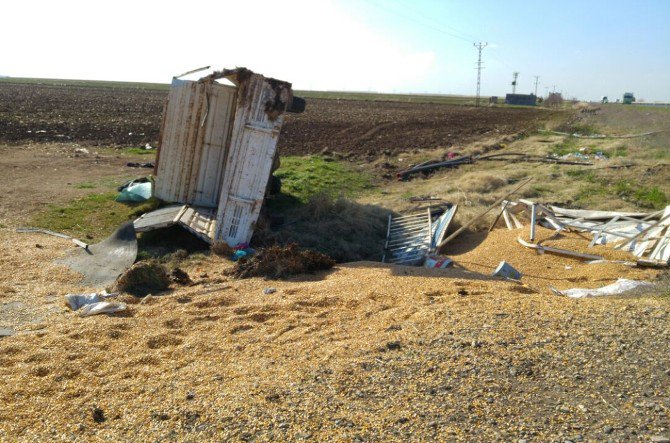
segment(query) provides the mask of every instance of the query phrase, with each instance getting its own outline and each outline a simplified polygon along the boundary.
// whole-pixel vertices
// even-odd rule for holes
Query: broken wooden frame
[[[667,266],[670,262],[670,205],[663,210],[651,213],[632,213],[608,211],[572,210],[553,206],[549,208],[541,204],[528,200],[521,199],[517,202],[507,201],[501,202],[501,211],[495,223],[502,217],[508,230],[520,229],[524,226],[519,220],[521,211],[529,213],[530,229],[530,242],[535,241],[535,226],[539,223],[560,232],[566,230],[591,233],[593,237],[587,247],[591,248],[597,245],[611,244],[617,249],[627,250],[638,258],[638,264],[646,266]],[[571,255],[583,258],[584,254],[560,250],[565,255]],[[537,248],[531,243],[523,242],[523,246]],[[542,247],[548,252],[556,248]]]

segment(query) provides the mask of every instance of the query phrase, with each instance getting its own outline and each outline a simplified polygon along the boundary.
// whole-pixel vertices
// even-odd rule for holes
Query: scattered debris
[[[335,265],[335,261],[325,254],[305,249],[300,249],[296,244],[290,244],[286,246],[273,246],[260,250],[253,257],[240,259],[227,273],[237,278],[265,277],[273,279],[280,279],[293,275],[309,273],[330,269]]]
[[[132,221],[122,224],[111,236],[99,243],[90,245],[85,249],[77,249],[67,257],[56,262],[84,275],[84,278],[81,283],[88,286],[101,287],[113,284],[117,277],[134,263],[137,255],[137,240]]]
[[[263,289],[263,293],[266,295],[269,295],[275,293],[277,291],[276,288],[271,287]]]
[[[428,256],[425,260],[424,267],[429,268],[433,268],[444,269],[453,266],[453,262],[450,258],[439,256]]]
[[[156,149],[156,148],[152,146],[148,143],[146,143],[144,147],[145,150],[149,150]]]
[[[101,423],[105,421],[106,421],[105,414],[104,416],[104,412],[101,408],[95,407],[94,408],[92,412],[92,417],[95,423]]]
[[[153,168],[155,167],[154,163],[148,162],[129,162],[125,164],[127,167],[140,168]]]
[[[470,164],[474,162],[473,158],[470,156],[465,156],[445,161],[436,161],[426,162],[403,171],[397,173],[397,178],[400,180],[405,180],[412,175],[423,172],[424,173],[430,172],[442,168],[450,168],[465,164]]]
[[[182,285],[191,285],[194,283],[190,277],[187,272],[186,272],[180,268],[176,267],[170,271],[170,280],[175,283]]]
[[[493,273],[494,276],[496,276],[508,279],[517,280],[521,280],[522,274],[505,261],[501,261],[500,263]]]
[[[437,219],[433,220],[433,215],[431,209],[414,214],[396,217],[389,215],[387,229],[387,237],[384,250],[383,262],[407,265],[422,265],[429,253],[436,251],[438,245],[442,240],[457,210],[457,205],[450,205]]]
[[[532,177],[523,181],[512,190],[492,204],[485,210],[476,216],[467,223],[462,226],[448,237],[442,241],[437,245],[438,250],[444,246],[447,243],[455,238],[466,229],[468,228],[478,220],[480,219],[494,208],[504,202],[510,196],[517,192],[522,188],[531,182],[533,179]]]
[[[156,229],[168,227],[177,224],[184,228],[202,240],[210,243],[215,231],[216,222],[214,209],[209,208],[193,207],[186,205],[170,205],[144,214],[135,220],[134,224],[136,232],[144,232]]]
[[[555,131],[545,130],[540,130],[540,132],[548,133],[556,135],[570,136],[570,137],[586,139],[602,139],[606,138],[615,139],[621,139],[642,137],[656,134],[665,132],[668,130],[663,130],[647,132],[638,134],[618,135],[604,135],[600,134],[592,135],[584,135],[577,133],[571,133]]]
[[[119,293],[108,293],[104,290],[96,293],[72,294],[65,295],[65,299],[66,303],[72,310],[77,312],[80,316],[84,317],[98,314],[109,313],[113,313],[125,310],[127,307],[124,303],[107,301],[107,299],[117,297]]]
[[[518,237],[517,239],[520,244],[526,248],[535,249],[538,253],[542,254],[546,252],[550,253],[554,253],[559,255],[570,256],[587,260],[603,260],[602,256],[581,253],[573,251],[530,243],[529,243]]]
[[[0,337],[6,337],[11,336],[15,334],[15,330],[8,328],[0,328]]]
[[[76,153],[74,154],[88,154],[91,152],[86,148],[75,148],[74,152]]]
[[[150,293],[155,293],[168,289],[170,282],[170,276],[165,266],[153,261],[142,261],[136,263],[120,276],[115,285],[116,290],[139,296],[145,296]]]
[[[532,201],[522,199],[517,202],[503,201],[501,212],[494,225],[502,215],[508,230],[520,229],[524,226],[519,219],[522,213],[530,214],[530,241],[534,241],[535,226],[539,224],[555,230],[557,234],[563,231],[587,232],[593,235],[588,247],[609,244],[618,249],[627,250],[637,257],[637,264],[641,266],[652,266],[661,267],[670,265],[670,205],[663,210],[651,213],[639,213],[567,209],[554,206],[550,208]],[[600,256],[556,249],[528,243],[519,238],[519,243],[526,247],[537,249],[540,252],[552,252],[592,260],[604,260]]]
[[[560,291],[552,287],[551,290],[558,295],[567,296],[573,298],[580,298],[602,296],[619,295],[629,291],[643,287],[653,287],[653,284],[645,281],[632,280],[620,278],[614,283],[600,288],[593,289],[577,288],[564,290]]]
[[[143,183],[147,183],[151,181],[149,177],[143,177],[131,180],[130,180],[121,185],[121,186],[117,187],[117,191],[120,192],[124,190],[130,186],[134,184]]]
[[[120,193],[115,200],[118,202],[142,202],[148,200],[152,195],[152,182],[142,182],[140,183],[134,183],[130,184],[122,189]]]

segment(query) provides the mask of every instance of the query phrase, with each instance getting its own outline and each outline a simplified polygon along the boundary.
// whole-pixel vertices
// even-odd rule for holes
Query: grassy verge
[[[597,177],[593,171],[582,171],[568,171],[567,174],[577,180],[584,181],[579,191],[575,196],[575,203],[580,206],[587,207],[600,200],[610,198],[617,198],[632,203],[638,207],[648,209],[661,209],[670,204],[670,198],[657,186],[649,186],[641,184],[632,179],[624,179],[608,180],[607,178]]]
[[[135,218],[142,214],[158,207],[158,201],[154,198],[146,202],[129,204],[116,202],[117,192],[93,193],[64,205],[49,205],[47,209],[35,215],[29,225],[55,231],[81,238],[85,238],[93,240],[100,240],[115,230],[121,223]]]
[[[282,193],[301,203],[306,203],[312,196],[321,194],[333,197],[353,197],[375,187],[372,176],[367,173],[355,170],[352,165],[323,156],[289,156],[281,158],[281,167],[273,174],[282,180]]]

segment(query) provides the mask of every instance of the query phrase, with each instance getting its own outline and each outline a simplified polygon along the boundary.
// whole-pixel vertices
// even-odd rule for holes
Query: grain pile
[[[666,362],[670,347],[668,299],[651,297],[573,300],[548,294],[533,286],[501,281],[476,272],[396,267],[364,262],[336,267],[334,272],[271,282],[278,291],[265,295],[268,282],[257,278],[242,280],[209,279],[140,304],[128,295],[129,309],[117,316],[78,317],[72,313],[62,314],[38,333],[20,334],[0,342],[0,441],[300,441],[408,441],[431,440],[486,441],[643,440],[666,433],[670,425],[670,373]],[[27,298],[26,287],[39,292],[40,285],[1,273],[1,285],[10,285]],[[217,276],[223,260],[213,256],[210,262],[186,271],[193,275]],[[26,268],[25,256],[3,247],[11,256],[11,265]],[[517,234],[495,231],[500,240]],[[39,272],[30,275],[38,280],[47,277]]]

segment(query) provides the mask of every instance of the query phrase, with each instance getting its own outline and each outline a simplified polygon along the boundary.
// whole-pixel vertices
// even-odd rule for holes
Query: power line
[[[520,72],[514,72],[513,75],[513,80],[512,85],[513,87],[512,94],[515,94],[516,92],[517,80],[519,73]]]
[[[433,30],[470,43],[471,39],[449,32],[431,25],[423,21],[414,18],[409,16],[401,11],[399,11],[396,9],[389,8],[376,2],[371,0],[367,0],[368,3],[377,7],[387,12],[393,13],[404,19],[412,21],[416,23],[424,26]]]
[[[441,27],[447,28],[471,40],[478,40],[478,38],[474,36],[447,24],[439,22],[433,18],[420,13],[413,5],[409,4],[402,0],[396,0],[397,4],[405,6],[405,10],[411,11],[415,16],[424,18],[431,22],[435,25]]]
[[[480,103],[480,94],[481,78],[482,62],[481,57],[483,48],[489,44],[480,42],[472,44],[478,49],[477,73],[476,99],[476,106],[478,107]]]

